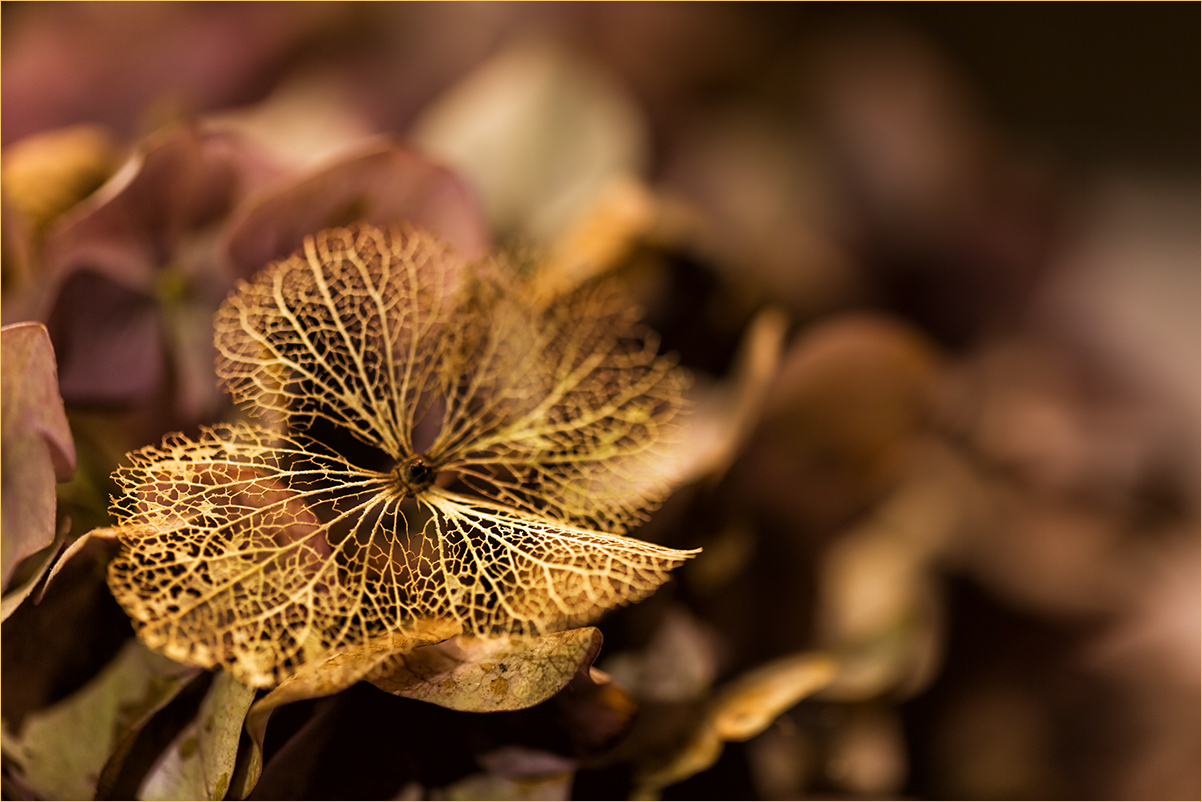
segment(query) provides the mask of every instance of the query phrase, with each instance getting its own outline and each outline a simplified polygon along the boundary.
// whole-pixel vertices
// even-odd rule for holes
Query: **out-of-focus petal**
[[[171,260],[175,246],[184,232],[215,220],[231,204],[236,184],[235,167],[228,158],[212,158],[203,148],[201,135],[190,127],[168,129],[151,136],[104,186],[49,233],[46,246],[47,267],[60,277],[78,269],[88,269],[145,292],[153,291],[156,272]]]
[[[165,358],[159,311],[153,297],[89,271],[81,271],[70,276],[61,288],[58,300],[49,318],[48,327],[60,353],[60,381],[63,397],[71,403],[113,405],[131,404],[145,399],[157,389],[163,378]]]
[[[563,49],[546,42],[529,42],[517,45],[484,64],[428,109],[412,130],[414,138],[425,150],[447,160],[470,180],[481,195],[494,228],[506,234],[518,234],[546,244],[588,210],[600,192],[618,175],[640,173],[647,158],[648,138],[638,107],[603,72]]]
[[[375,143],[334,165],[246,203],[232,220],[226,243],[228,258],[240,273],[247,276],[274,260],[285,258],[301,248],[305,237],[324,229],[365,221],[384,228],[395,223],[408,223],[434,232],[468,258],[482,257],[489,244],[488,228],[477,202],[468,187],[449,170],[389,141]]]
[[[42,236],[53,221],[102,185],[118,165],[118,147],[107,130],[96,125],[82,125],[40,133],[16,142],[4,150],[2,181],[5,235],[4,291],[7,295],[25,285],[39,271]]]

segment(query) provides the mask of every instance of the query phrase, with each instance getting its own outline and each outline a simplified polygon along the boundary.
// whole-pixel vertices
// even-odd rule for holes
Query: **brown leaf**
[[[848,315],[808,329],[788,347],[777,382],[768,397],[765,414],[792,446],[804,451],[838,450],[850,465],[866,472],[888,457],[889,448],[921,426],[929,413],[940,356],[927,337],[900,321],[876,315]]]
[[[618,266],[653,229],[662,215],[660,201],[645,184],[631,176],[622,174],[614,177],[598,189],[594,200],[556,239],[538,278],[538,304],[542,306],[575,287]]]
[[[251,712],[249,728],[253,733],[259,729],[258,724],[269,711],[284,704],[334,694],[365,678],[382,664],[400,654],[406,654],[418,648],[454,637],[461,629],[452,621],[429,621],[415,628],[414,635],[389,635],[343,651],[316,665],[307,666],[282,682],[255,705]]]
[[[559,719],[567,730],[576,755],[583,759],[599,755],[615,745],[631,726],[638,704],[627,691],[604,672],[594,667],[587,668],[582,664],[581,669],[561,693],[554,697]]]
[[[789,321],[779,308],[767,307],[755,315],[744,334],[729,377],[711,384],[696,383],[689,389],[693,406],[686,425],[689,431],[679,459],[682,466],[682,481],[706,481],[716,484],[728,469],[757,423],[768,392],[780,368],[782,349]]]
[[[837,675],[840,666],[832,657],[821,653],[806,652],[780,658],[739,677],[720,691],[709,704],[704,717],[690,740],[664,763],[639,770],[636,789],[632,799],[657,799],[661,790],[703,771],[716,763],[727,741],[745,741],[763,731],[782,714],[802,700],[829,685]]]
[[[524,709],[549,699],[565,687],[582,667],[592,663],[600,649],[602,637],[597,628],[587,627],[538,637],[506,636],[491,638],[462,635],[444,643],[421,647],[410,652],[396,655],[378,669],[370,682],[393,694],[426,701],[456,710],[483,712]]]
[[[55,565],[58,555],[71,523],[69,519],[64,518],[53,543],[45,551],[39,561],[39,565],[18,585],[7,589],[0,603],[0,622],[7,620],[33,591],[50,571],[51,566]]]
[[[58,387],[55,357],[46,328],[39,323],[23,323],[4,327],[0,332],[2,367],[0,382],[0,403],[2,407],[3,501],[1,585],[6,587],[18,562],[49,545],[54,540],[56,517],[55,482],[70,480],[75,468],[76,453]]]
[[[711,706],[710,716],[715,732],[724,740],[746,740],[764,730],[778,717],[801,700],[827,686],[836,676],[838,665],[829,655],[807,652],[780,658],[743,675],[723,689]]]
[[[930,424],[934,410],[934,396],[942,365],[941,353],[922,333],[899,320],[873,314],[842,315],[803,330],[785,350],[778,372],[766,396],[758,425],[732,476],[741,492],[803,526],[821,529],[843,524],[899,480],[905,469],[908,450]]]

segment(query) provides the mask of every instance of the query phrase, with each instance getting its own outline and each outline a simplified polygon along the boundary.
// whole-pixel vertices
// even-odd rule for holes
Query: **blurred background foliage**
[[[635,536],[704,553],[650,600],[601,620],[601,656],[555,697],[525,710],[481,715],[388,695],[367,684],[277,708],[263,742],[260,798],[1039,798],[1195,798],[1199,796],[1199,184],[1197,4],[713,4],[3,3],[3,323],[45,322],[71,432],[27,398],[55,390],[31,329],[5,334],[3,727],[5,798],[237,796],[246,790],[245,693],[139,650],[103,582],[104,549],[96,543],[72,560],[39,604],[23,603],[57,546],[105,523],[110,471],[127,450],[233,414],[212,383],[211,313],[236,279],[296,247],[307,228],[359,218],[419,220],[473,253],[492,245],[545,262],[547,297],[600,272],[619,276],[695,380],[689,479]],[[39,519],[38,536],[17,537],[21,514]]]

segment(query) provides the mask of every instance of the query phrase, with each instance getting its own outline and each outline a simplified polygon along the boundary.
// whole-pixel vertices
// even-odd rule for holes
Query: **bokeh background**
[[[654,599],[606,618],[601,666],[639,707],[618,746],[571,764],[568,783],[529,792],[611,799],[649,790],[669,798],[1198,798],[1200,734],[1199,367],[1199,6],[1188,3],[1027,4],[3,3],[0,72],[6,205],[37,217],[11,195],[28,184],[29,138],[82,124],[95,187],[144,136],[197,120],[250,137],[289,171],[317,168],[385,133],[449,165],[479,193],[498,246],[553,247],[583,208],[617,209],[618,222],[599,216],[622,247],[601,261],[628,281],[664,342],[693,371],[718,427],[738,420],[703,471],[660,509],[638,536],[706,552]],[[481,736],[467,717],[360,688],[277,715],[259,795],[300,798],[471,798],[486,749],[504,730],[524,746],[550,749],[538,718],[510,719]],[[73,431],[100,484],[122,449],[222,414],[202,399],[135,427],[111,414],[166,402],[151,393],[127,408],[70,384],[70,314],[102,329],[120,309],[25,304],[39,269],[5,224],[4,321],[57,316],[51,327]],[[771,662],[811,648],[858,655],[862,674],[793,707],[748,740],[731,739],[707,769],[655,775],[694,744],[718,689]],[[23,635],[5,623],[5,724],[73,692],[116,647],[90,634],[91,659],[60,659],[56,682],[21,684]],[[59,502],[86,508],[90,498],[76,480]]]

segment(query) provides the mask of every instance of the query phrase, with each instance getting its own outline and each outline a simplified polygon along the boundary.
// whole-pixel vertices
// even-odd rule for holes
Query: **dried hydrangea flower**
[[[206,428],[196,440],[179,435],[133,453],[116,475],[123,493],[114,504],[121,550],[109,567],[109,585],[149,646],[183,663],[227,667],[247,685],[269,686],[331,654],[391,634],[401,638],[440,620],[475,635],[547,633],[588,622],[607,609],[646,597],[690,554],[621,535],[669,491],[664,459],[681,411],[684,376],[641,329],[621,296],[603,283],[582,287],[544,310],[531,309],[524,285],[496,262],[468,264],[428,234],[363,226],[326,231],[306,240],[303,252],[270,265],[232,294],[217,314],[218,373],[225,388],[258,422]]]

